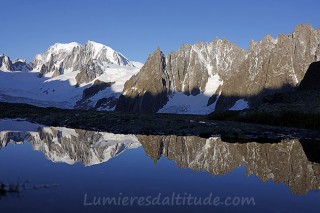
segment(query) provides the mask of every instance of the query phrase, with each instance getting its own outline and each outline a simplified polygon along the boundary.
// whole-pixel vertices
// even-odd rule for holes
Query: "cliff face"
[[[227,104],[231,96],[246,97],[250,97],[249,101],[252,107],[260,104],[263,97],[277,91],[289,90],[289,89],[297,86],[303,78],[310,64],[315,61],[319,60],[320,52],[319,44],[320,38],[320,29],[315,30],[309,25],[298,25],[293,33],[289,35],[279,35],[278,38],[274,39],[270,36],[268,36],[261,41],[256,43],[252,42],[247,53],[247,57],[240,67],[240,71],[238,75],[233,75],[231,79],[224,84],[222,90],[223,97],[219,101],[217,105],[217,110],[222,110],[226,107],[230,107],[232,103]]]
[[[148,136],[138,135],[137,137],[149,157],[156,162],[159,158],[163,156],[171,160],[175,161],[180,168],[190,168],[197,171],[207,171],[214,175],[222,175],[232,171],[241,166],[245,166],[248,175],[252,174],[258,177],[263,181],[266,182],[270,179],[277,183],[283,183],[289,186],[292,192],[296,194],[304,194],[311,190],[320,188],[320,168],[319,164],[311,162],[304,150],[303,144],[296,140],[285,140],[280,143],[273,144],[249,143],[239,144],[241,143],[230,143],[224,142],[219,138],[213,138],[205,139],[194,136]],[[319,149],[319,145],[313,144],[310,149]]]
[[[161,101],[155,98],[153,102],[142,102],[140,98],[132,100],[130,106],[126,105],[127,102],[120,102],[117,109],[127,111],[144,112],[148,107],[148,111],[157,112],[163,103],[173,98],[175,93],[182,93],[188,96],[205,96],[207,106],[214,104],[214,110],[229,110],[235,103],[241,99],[247,102],[249,106],[256,106],[260,104],[264,96],[278,91],[289,90],[299,85],[311,63],[320,59],[320,29],[313,29],[311,25],[298,25],[292,34],[286,35],[281,34],[276,39],[269,35],[258,42],[251,42],[247,52],[226,40],[216,39],[211,43],[199,43],[192,45],[183,45],[177,52],[173,52],[167,55],[164,59],[154,56],[157,51],[149,57],[148,61],[138,74],[128,81],[125,86],[123,92],[123,99],[132,97],[134,88],[142,88],[138,93],[151,94],[155,95],[154,92],[159,92]],[[164,98],[165,92],[168,99]],[[162,68],[158,67],[160,63]],[[152,82],[152,86],[148,85]],[[138,107],[130,107],[134,105]]]
[[[122,111],[139,112],[155,112],[159,110],[167,101],[167,94],[170,86],[169,77],[166,71],[166,67],[165,58],[159,47],[148,59],[137,75],[135,75],[131,78],[125,83],[123,93],[120,97],[117,105],[116,110]]]
[[[236,71],[245,58],[245,52],[234,44],[232,44],[225,39],[221,40],[217,39],[211,43],[203,43],[199,42],[194,45],[184,45],[176,52],[170,53],[167,57],[167,61],[168,73],[170,73],[170,79],[172,79],[172,91],[182,92],[186,94],[196,95],[205,92],[208,81],[211,77],[217,74],[223,79],[227,79],[231,74],[232,72]]]

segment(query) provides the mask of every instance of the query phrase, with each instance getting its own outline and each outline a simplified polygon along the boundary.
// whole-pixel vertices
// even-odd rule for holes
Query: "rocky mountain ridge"
[[[87,83],[91,81],[97,77],[103,74],[105,68],[103,67],[109,64],[113,64],[121,66],[125,66],[134,67],[133,63],[120,53],[105,45],[93,41],[89,41],[83,45],[73,42],[65,44],[57,43],[52,46],[44,53],[36,55],[32,63],[35,70],[40,70],[40,76],[53,77],[69,72],[76,71],[80,71],[76,78],[78,83],[78,84]]]
[[[264,96],[279,91],[289,90],[299,85],[310,64],[320,59],[320,29],[313,29],[311,25],[298,25],[292,34],[286,35],[282,34],[275,38],[270,35],[258,42],[251,42],[247,51],[240,48],[225,39],[216,39],[210,43],[198,43],[194,45],[184,45],[177,51],[171,53],[164,57],[153,57],[162,54],[159,48],[151,55],[141,70],[145,70],[144,72],[140,72],[126,83],[125,87],[117,108],[122,111],[129,111],[138,112],[145,111],[145,103],[154,113],[167,106],[165,105],[175,100],[175,94],[181,93],[189,97],[203,96],[206,101],[202,107],[207,107],[212,106],[212,110],[220,111],[230,109],[239,102],[246,102],[248,106],[253,107],[260,104]],[[133,107],[142,99],[150,99],[148,94],[153,92],[152,89],[163,87],[162,91],[167,91],[167,102],[162,102],[161,106],[156,102],[151,103],[150,101],[140,102],[139,108]],[[136,81],[133,79],[154,79],[154,75],[158,78],[152,82],[154,83],[151,89],[148,85],[148,82],[142,81]],[[153,70],[153,67],[160,67],[161,65],[164,69]],[[171,112],[179,112],[179,109],[175,109]],[[169,108],[168,110],[162,112],[170,112]]]
[[[69,81],[68,86],[80,88],[79,92],[74,92],[73,88],[69,88],[64,94],[70,94],[69,89],[74,95],[58,101],[56,96],[44,98],[31,88],[29,92],[26,86],[21,92],[12,83],[4,88],[0,88],[0,100],[30,103],[36,103],[40,106],[52,106],[65,107],[58,105],[72,100],[68,107],[88,109],[92,108],[123,111],[128,112],[204,114],[208,114],[214,111],[235,110],[240,110],[248,108],[255,108],[261,105],[265,97],[275,93],[294,90],[301,82],[310,64],[320,59],[320,29],[315,29],[310,25],[306,24],[297,26],[293,32],[287,35],[281,34],[275,38],[270,35],[257,42],[251,41],[247,50],[242,49],[225,39],[216,39],[212,42],[203,43],[199,42],[193,45],[182,45],[180,49],[165,56],[159,48],[150,56],[142,68],[134,62],[130,61],[120,53],[107,46],[91,41],[83,45],[73,42],[66,44],[58,43],[49,47],[45,53],[38,54],[31,63],[21,60],[11,61],[9,57],[0,55],[0,70],[7,72],[14,71],[32,71],[32,73],[39,73],[39,77],[45,77],[44,85],[55,81],[64,82]],[[93,86],[96,80],[112,85],[102,91],[98,90],[97,96],[88,100],[82,100],[83,94],[79,94],[87,87]],[[59,90],[55,84],[44,89],[42,85],[39,90],[47,93]],[[38,96],[45,100],[32,100]],[[79,100],[82,104],[76,104]]]
[[[26,60],[21,59],[17,59],[13,61],[7,56],[3,54],[1,54],[0,57],[0,70],[3,71],[7,72],[16,71],[23,71],[25,72],[33,70],[33,69],[30,63],[26,62]]]

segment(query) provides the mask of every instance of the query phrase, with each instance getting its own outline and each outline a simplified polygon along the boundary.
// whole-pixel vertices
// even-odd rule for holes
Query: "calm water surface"
[[[109,133],[54,127],[48,127],[19,120],[0,120],[0,212],[320,212],[320,182],[319,145],[314,142],[304,142],[297,140],[287,140],[277,143],[231,143],[222,141],[217,137],[206,139],[193,136],[166,136],[120,135]]]

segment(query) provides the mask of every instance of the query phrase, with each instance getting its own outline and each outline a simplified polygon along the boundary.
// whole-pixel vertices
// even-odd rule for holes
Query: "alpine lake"
[[[320,212],[320,155],[319,142],[294,139],[286,139],[276,142],[246,142],[224,141],[218,136],[206,138],[195,136],[128,134],[117,134],[99,131],[46,126],[19,119],[1,119],[0,127],[0,211],[4,213],[23,212],[168,212]]]

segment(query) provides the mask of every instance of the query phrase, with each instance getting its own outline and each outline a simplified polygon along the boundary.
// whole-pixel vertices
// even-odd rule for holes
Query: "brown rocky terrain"
[[[248,101],[250,107],[255,107],[261,104],[264,97],[277,92],[290,91],[299,85],[305,74],[310,64],[320,59],[320,29],[313,29],[311,25],[298,25],[292,33],[287,35],[283,34],[274,39],[270,34],[258,42],[252,41],[247,51],[240,48],[225,39],[217,39],[210,43],[199,43],[192,45],[183,45],[178,51],[170,53],[164,58],[159,49],[151,55],[140,72],[127,82],[124,88],[117,110],[123,111],[140,112],[156,112],[167,102],[165,96],[168,97],[173,93],[180,92],[193,96],[207,92],[213,94],[211,98],[208,96],[208,105],[216,103],[215,110],[220,111],[226,110],[233,106],[237,100],[242,99]],[[211,76],[218,75],[222,83],[215,91],[205,91],[206,86]],[[153,101],[141,101],[145,99],[150,100],[150,94],[155,98],[151,98]]]

